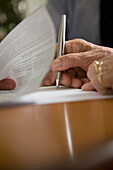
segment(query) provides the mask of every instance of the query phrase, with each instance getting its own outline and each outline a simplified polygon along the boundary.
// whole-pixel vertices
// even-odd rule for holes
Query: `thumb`
[[[60,57],[53,61],[51,66],[52,70],[57,71],[62,71],[66,70],[70,68],[77,67],[81,67],[83,70],[87,71],[89,66],[94,60],[98,60],[102,58],[103,58],[103,54],[100,50],[100,52],[96,50],[92,50],[90,51],[78,53],[72,53],[64,55]]]
[[[91,91],[95,90],[95,89],[92,83],[90,82],[85,84],[82,86],[82,91]]]
[[[14,80],[10,79],[3,79],[5,80],[1,80],[0,83],[0,90],[13,90],[16,86],[16,84]]]

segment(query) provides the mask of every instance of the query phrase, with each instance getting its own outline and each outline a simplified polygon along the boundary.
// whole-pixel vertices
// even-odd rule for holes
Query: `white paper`
[[[100,93],[93,91],[83,91],[80,89],[69,88],[61,86],[60,86],[58,90],[57,90],[56,86],[52,86],[48,87],[42,87],[37,91],[39,92],[34,93],[21,97],[17,100],[14,102],[20,103],[18,102],[26,103],[43,104],[47,104],[58,103],[67,102],[82,101],[89,100],[102,99],[106,99],[113,98],[113,95],[101,95]]]
[[[34,92],[38,90],[43,79],[54,56],[55,46],[55,42],[56,40],[54,27],[50,17],[45,7],[41,7],[28,17],[21,22],[13,31],[9,33],[7,37],[1,42],[0,47],[0,80],[7,78],[10,78],[15,80],[16,84],[16,89],[12,91],[0,91],[0,102],[3,102],[11,100],[18,97],[19,96]]]

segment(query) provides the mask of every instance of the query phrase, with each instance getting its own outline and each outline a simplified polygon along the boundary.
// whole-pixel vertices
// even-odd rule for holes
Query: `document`
[[[10,101],[11,100],[15,99],[20,96],[23,95],[37,91],[41,84],[43,79],[46,74],[49,67],[54,56],[56,38],[55,35],[55,30],[51,19],[45,7],[41,7],[26,18],[15,28],[9,33],[1,43],[0,46],[0,80],[7,78],[9,78],[13,79],[16,83],[16,87],[14,90],[10,91],[0,91],[0,102]]]
[[[83,91],[80,89],[70,88],[62,86],[59,86],[59,89],[57,90],[56,86],[50,86],[48,87],[40,87],[38,91],[34,93],[22,96],[13,101],[7,104],[10,104],[41,104],[45,104],[62,103],[67,102],[84,101],[91,100],[102,99],[106,99],[113,98],[113,95],[102,95],[99,93],[95,91]]]

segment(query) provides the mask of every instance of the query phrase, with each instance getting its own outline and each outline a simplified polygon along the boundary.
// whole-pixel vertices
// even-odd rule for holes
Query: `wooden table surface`
[[[98,151],[101,146],[107,145],[111,146],[111,150],[113,148],[111,144],[113,139],[113,99],[106,100],[101,100],[89,101],[66,103],[46,105],[28,105],[13,107],[4,108],[0,108],[0,169],[46,169],[50,166],[54,166],[56,167],[61,163],[72,162],[76,163],[76,159],[82,155],[92,152],[94,149]]]

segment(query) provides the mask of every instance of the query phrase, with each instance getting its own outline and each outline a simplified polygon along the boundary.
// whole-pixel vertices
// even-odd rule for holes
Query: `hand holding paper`
[[[0,102],[2,102],[12,100],[19,97],[19,96],[34,92],[36,92],[40,86],[45,75],[52,60],[54,55],[55,45],[55,32],[53,24],[49,15],[45,7],[41,7],[35,11],[29,16],[23,20],[20,24],[11,31],[0,44],[0,82],[1,80],[0,87],[3,90],[15,89],[14,90],[6,91],[0,91],[0,97],[1,95]],[[4,79],[8,79],[9,80],[4,80]],[[15,85],[16,82],[16,87]]]

